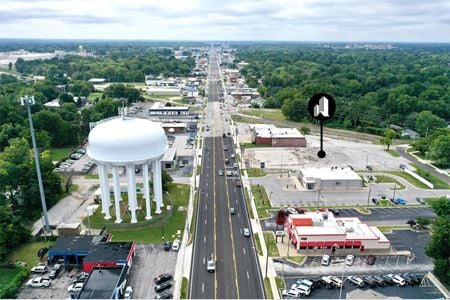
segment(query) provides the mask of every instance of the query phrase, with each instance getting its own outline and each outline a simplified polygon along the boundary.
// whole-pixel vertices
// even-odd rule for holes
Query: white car
[[[286,209],[288,210],[287,211],[291,214],[298,214],[297,210],[291,207],[290,207]]]
[[[38,273],[43,274],[47,272],[48,270],[47,266],[37,265],[39,266],[36,266],[31,269],[31,273]]]
[[[347,255],[345,260],[345,264],[349,266],[351,266],[353,264],[355,256],[354,258],[354,255]]]
[[[387,276],[388,276],[397,284],[401,286],[403,286],[407,283],[406,282],[401,276],[392,274],[388,274]]]
[[[229,171],[226,171],[226,175],[228,176],[232,176],[233,174],[231,170],[227,170]]]
[[[215,272],[215,263],[213,255],[211,254],[212,255],[208,258],[207,265],[207,271],[210,272]]]
[[[299,284],[304,285],[310,288],[310,290],[313,286],[315,284],[311,281],[306,279],[300,279],[296,281],[296,284]]]
[[[324,266],[328,266],[330,263],[331,259],[329,255],[323,255],[322,258],[321,264]]]
[[[71,284],[67,289],[67,292],[77,292],[81,291],[82,287],[83,289],[84,283],[73,283],[75,284]]]
[[[178,251],[180,246],[180,240],[177,239],[173,241],[172,248],[173,251]]]
[[[291,286],[291,290],[295,290],[299,292],[301,294],[308,296],[310,293],[310,288],[308,286],[301,284],[294,284]]]
[[[243,235],[246,237],[250,237],[250,232],[249,228],[245,227],[244,229],[243,227]]]
[[[298,290],[294,290],[290,289],[289,290],[285,289],[282,292],[282,296],[283,298],[287,297],[298,298],[300,297],[300,292]]]
[[[347,279],[354,284],[359,287],[363,287],[365,285],[363,280],[359,277],[355,276],[348,276]]]
[[[124,297],[124,299],[132,299],[133,294],[133,290],[131,286],[127,286],[125,290]]]
[[[26,285],[29,287],[49,287],[51,283],[51,280],[47,278],[42,277],[38,277],[36,278],[28,280]]]
[[[339,278],[335,276],[331,276],[330,279],[337,287],[339,287],[343,286],[343,281]]]

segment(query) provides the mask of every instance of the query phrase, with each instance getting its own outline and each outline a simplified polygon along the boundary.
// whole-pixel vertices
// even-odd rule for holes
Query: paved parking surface
[[[432,286],[429,287],[411,286],[400,287],[396,285],[391,285],[393,286],[377,287],[373,288],[373,290],[386,296],[397,297],[408,299],[433,299],[442,298],[443,296],[436,287]],[[338,288],[329,289],[323,288],[317,288],[312,290],[312,291],[308,298],[323,299],[338,299],[340,291]],[[345,282],[342,291],[342,298],[345,299],[347,293],[357,288],[348,282]],[[291,277],[285,279],[286,286],[290,287],[299,278],[295,278]],[[368,290],[368,287],[363,287],[362,290]]]
[[[164,251],[161,244],[138,244],[136,247],[136,255],[134,259],[128,279],[128,281],[133,288],[134,293],[133,297],[137,299],[153,299],[157,294],[154,290],[155,285],[153,282],[153,278],[163,273],[167,273],[174,274],[178,252],[172,251]],[[173,287],[168,290],[173,294]]]
[[[72,282],[75,275],[82,271],[79,269],[74,269],[70,272],[63,269],[59,276],[51,282],[51,286],[47,288],[30,288],[26,286],[26,281],[24,284],[21,291],[18,293],[17,298],[20,299],[65,299],[70,298],[70,294],[67,291],[67,289]],[[35,278],[41,276],[37,274],[32,274],[28,279]],[[43,275],[48,276],[49,272]],[[48,269],[51,270],[51,268]]]
[[[389,234],[385,234],[386,236],[391,242],[393,248],[398,251],[407,250],[411,251],[411,248],[414,255],[414,259],[411,263],[418,264],[427,264],[432,265],[432,259],[425,254],[425,249],[426,245],[431,241],[431,237],[428,233],[423,231],[403,230],[395,230]]]

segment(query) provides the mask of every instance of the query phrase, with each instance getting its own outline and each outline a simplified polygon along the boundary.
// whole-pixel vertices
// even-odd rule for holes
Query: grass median
[[[269,278],[265,277],[267,278],[264,278],[264,284],[266,295],[266,299],[273,299],[273,295],[271,287]]]
[[[262,177],[268,174],[262,169],[260,168],[249,168],[248,170],[247,168],[248,177]]]
[[[273,232],[265,232],[263,233],[264,235],[265,241],[269,251],[269,256],[272,257],[278,257],[280,256],[276,243],[275,237]]]
[[[188,297],[188,292],[189,282],[187,278],[183,276],[182,281],[180,295],[180,299],[187,299]]]
[[[271,205],[267,194],[265,188],[261,185],[252,185],[251,187],[252,193],[255,199],[255,203],[256,205],[259,218],[268,218],[270,215],[268,211],[270,208],[271,210]]]
[[[432,183],[434,187],[434,189],[450,189],[450,185],[446,182],[440,178],[431,174],[431,173],[425,170],[421,169],[418,165],[414,164],[412,164],[416,169],[416,173],[420,176]]]
[[[387,171],[386,173],[395,175],[401,177],[406,180],[411,184],[416,187],[423,189],[429,189],[429,187],[420,181],[416,178],[409,174],[402,171]]]

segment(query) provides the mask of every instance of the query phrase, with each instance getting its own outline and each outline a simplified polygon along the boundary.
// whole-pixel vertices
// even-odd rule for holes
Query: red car
[[[376,256],[373,255],[369,255],[367,258],[366,263],[369,265],[374,265],[376,261]]]

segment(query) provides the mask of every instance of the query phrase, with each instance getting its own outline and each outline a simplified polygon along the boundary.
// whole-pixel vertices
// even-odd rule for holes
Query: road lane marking
[[[245,248],[243,248],[243,252],[245,256],[246,253]]]
[[[204,283],[202,283],[202,293],[204,293]]]
[[[249,273],[250,272],[246,271],[247,275],[248,280],[249,278]]]
[[[207,210],[207,205],[205,205],[205,210]]]
[[[207,263],[206,262],[206,258],[204,256],[203,258],[203,264]]]
[[[207,219],[205,219],[205,226],[207,223]]]
[[[204,236],[204,243],[206,243],[206,236]]]

